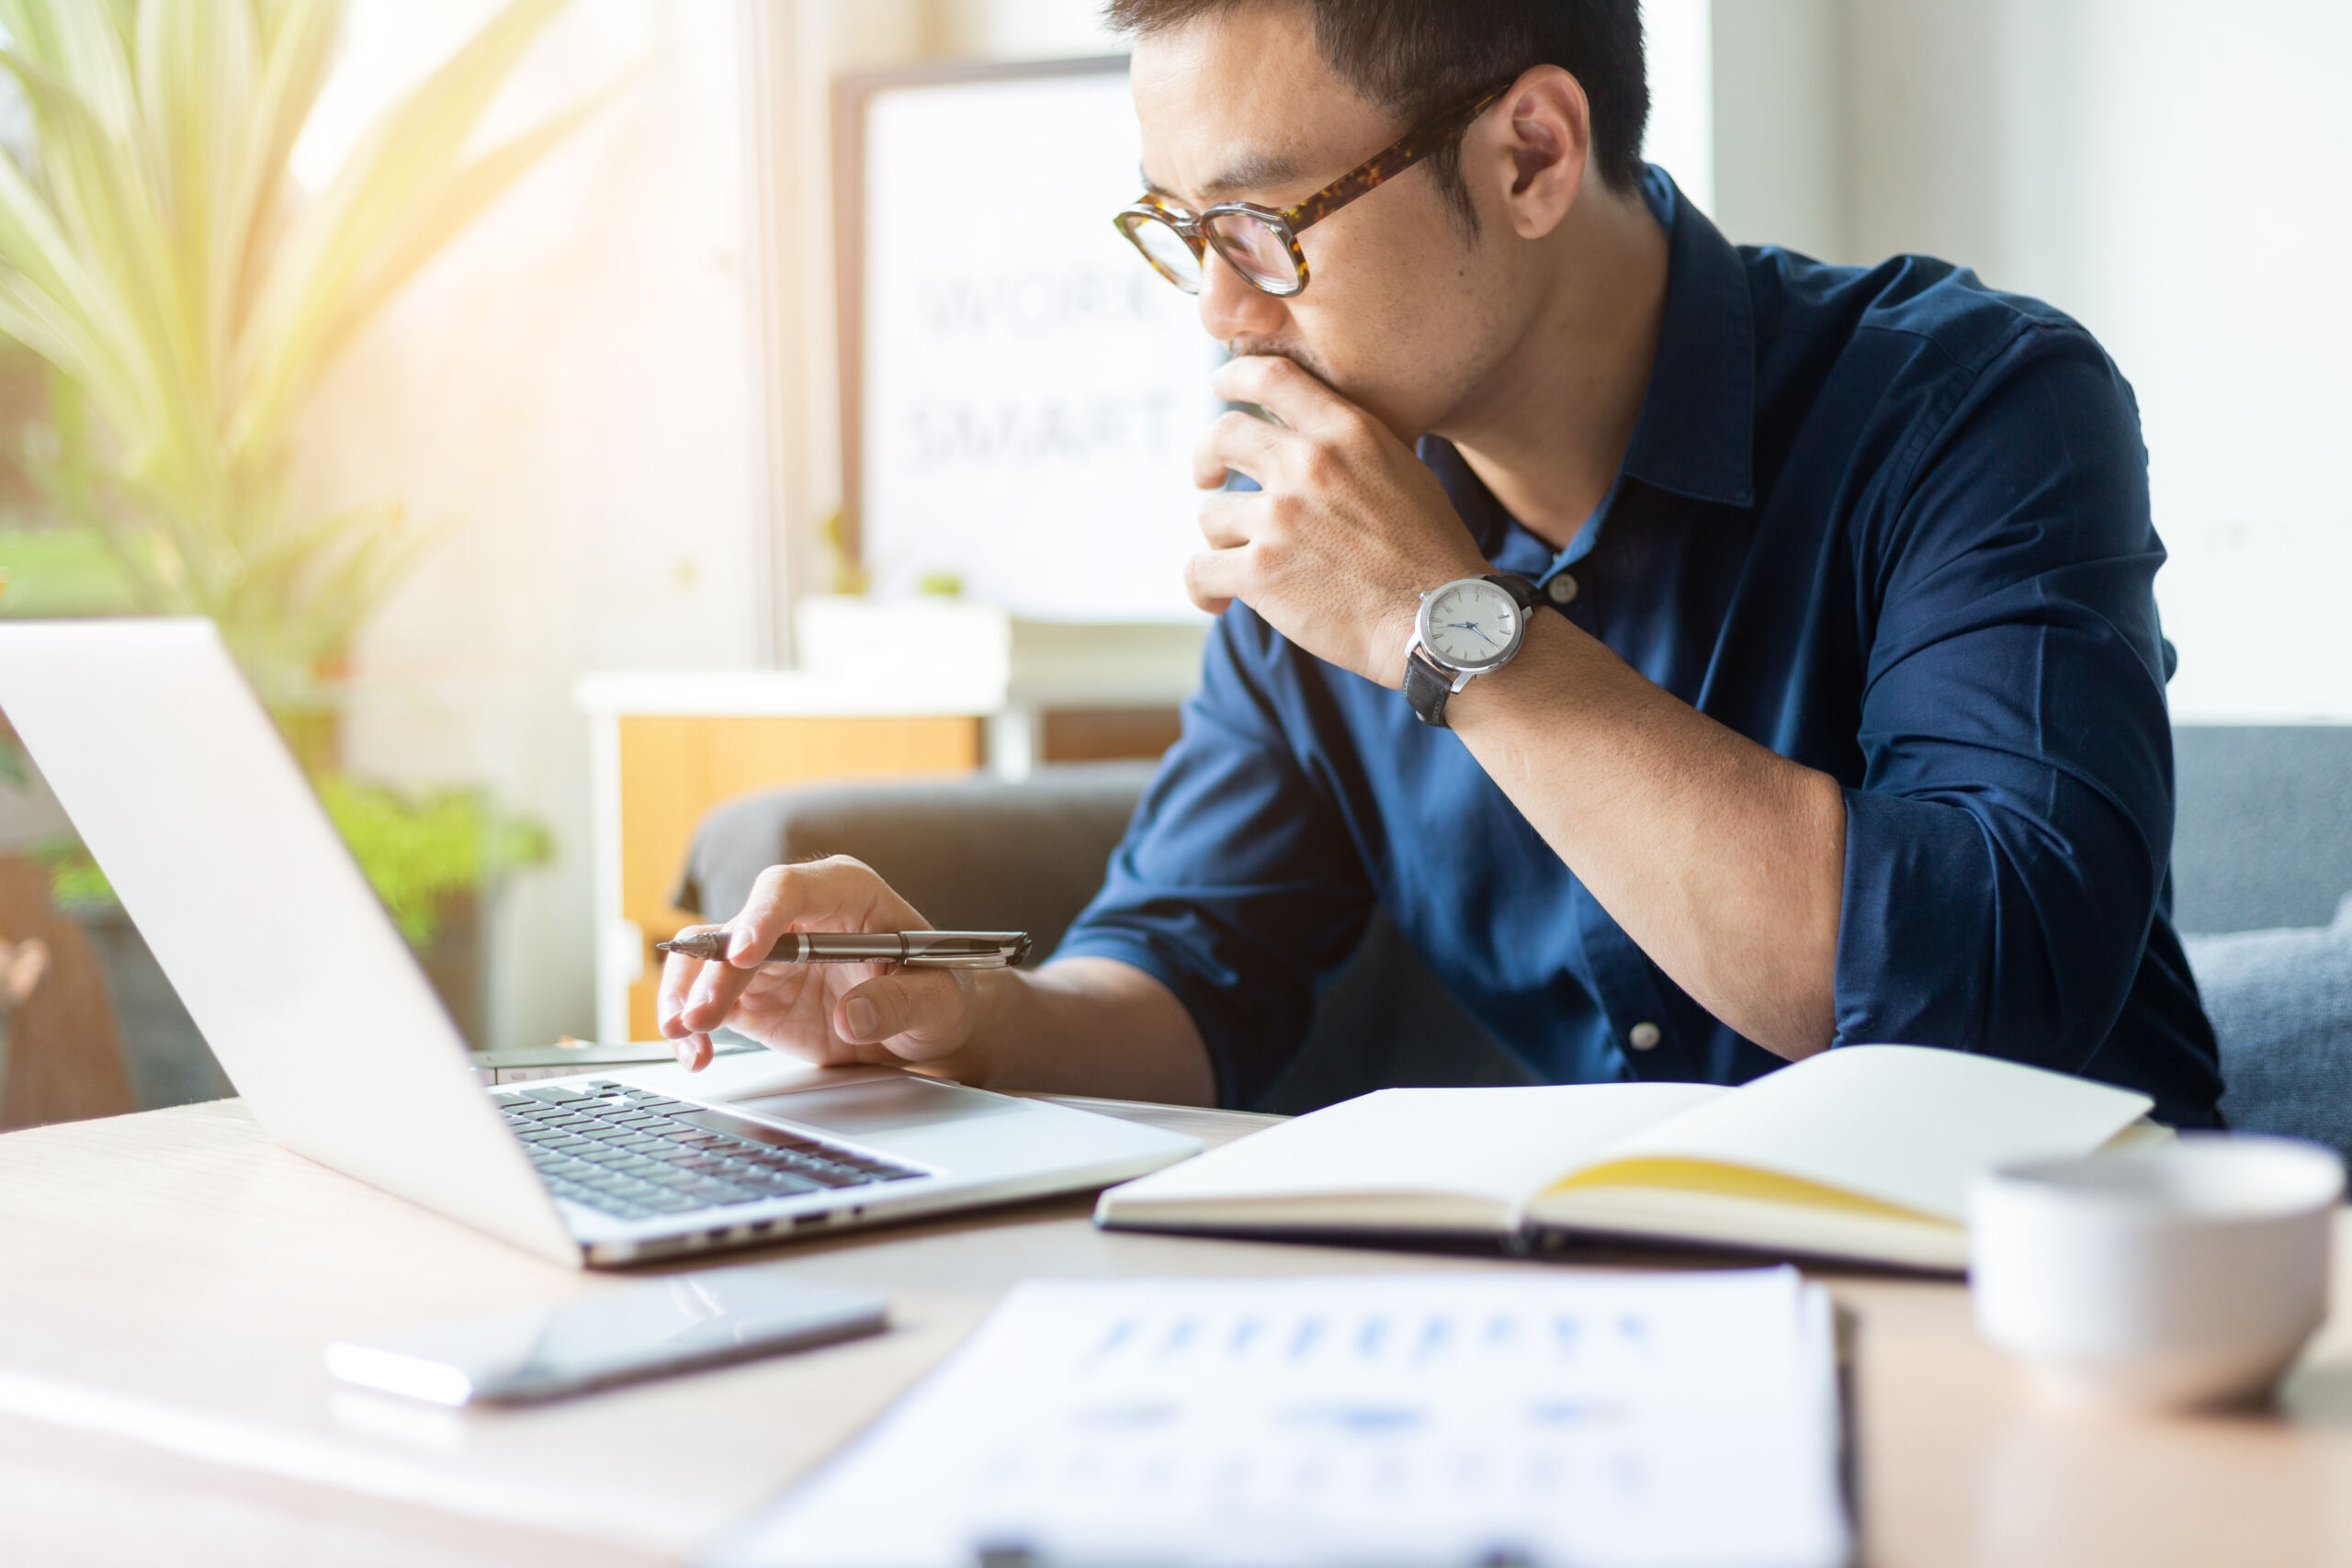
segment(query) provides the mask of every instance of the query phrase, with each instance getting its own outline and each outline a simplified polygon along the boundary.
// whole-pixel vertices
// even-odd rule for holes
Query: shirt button
[[[1649,1021],[1641,1021],[1634,1025],[1628,1032],[1628,1043],[1634,1050],[1645,1052],[1654,1048],[1660,1043],[1662,1036],[1658,1025]]]
[[[1563,572],[1552,578],[1545,587],[1546,596],[1556,605],[1564,606],[1573,602],[1579,591],[1579,583],[1572,574]]]

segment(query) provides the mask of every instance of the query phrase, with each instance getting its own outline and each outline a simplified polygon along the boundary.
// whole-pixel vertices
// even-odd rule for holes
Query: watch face
[[[1457,670],[1477,670],[1493,664],[1507,656],[1520,637],[1521,610],[1509,593],[1495,584],[1474,579],[1453,582],[1442,588],[1421,609],[1421,642],[1438,660]]]

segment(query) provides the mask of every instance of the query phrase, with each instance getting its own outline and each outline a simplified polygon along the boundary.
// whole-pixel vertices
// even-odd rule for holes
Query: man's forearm
[[[1843,875],[1844,795],[1834,778],[1785,759],[1709,718],[1649,682],[1599,642],[1555,614],[1534,615],[1521,654],[1503,671],[1474,682],[1450,702],[1446,716],[1474,756],[1626,933],[1683,989],[1739,1033],[1792,1060],[1826,1047],[1834,1033],[1834,975]]]
[[[1216,1096],[1214,1073],[1197,1029],[1182,1002],[1159,981],[1132,965],[1103,958],[1072,957],[1033,970],[968,971],[976,991],[972,1035],[967,1045],[954,1055],[928,1065],[929,1070],[999,1090],[1066,1093],[1184,1104],[1213,1104]]]

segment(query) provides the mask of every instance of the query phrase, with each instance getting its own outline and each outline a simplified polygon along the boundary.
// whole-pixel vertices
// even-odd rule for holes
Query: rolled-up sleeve
[[[2109,1037],[2141,964],[2168,865],[2173,814],[2165,660],[2151,585],[2164,557],[2149,516],[2145,458],[2130,389],[2087,334],[2065,325],[2032,324],[1972,379],[1899,477],[1880,525],[1862,532],[1856,562],[1857,609],[1866,637],[1860,787],[1849,789],[1836,982],[1837,1043],[1898,1042],[1943,1045],[2076,1072]]]
[[[1169,987],[1188,1010],[1211,1056],[1222,1104],[1245,1106],[1269,1086],[1306,1037],[1318,984],[1339,966],[1362,935],[1374,900],[1359,857],[1325,785],[1294,750],[1278,716],[1277,704],[1308,701],[1301,693],[1272,691],[1275,633],[1245,606],[1236,604],[1222,616],[1208,639],[1202,686],[1183,710],[1182,737],[1166,757],[1112,861],[1104,886],[1070,929],[1056,955],[1111,957],[1148,973]]]

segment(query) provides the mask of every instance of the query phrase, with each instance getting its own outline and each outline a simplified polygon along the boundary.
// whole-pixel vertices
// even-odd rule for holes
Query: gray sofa
[[[2175,854],[2176,910],[2222,1039],[2229,1119],[2238,1127],[2294,1133],[2352,1149],[2352,909],[2328,926],[2352,885],[2352,727],[2180,728],[2176,733],[2180,802]],[[739,908],[756,873],[769,864],[845,852],[869,863],[942,928],[1029,930],[1046,954],[1092,893],[1151,771],[1148,762],[1051,767],[1019,785],[987,780],[791,788],[746,796],[716,808],[700,825],[675,899],[718,919]],[[1485,1034],[1385,920],[1375,918],[1357,953],[1322,995],[1307,1043],[1257,1108],[1297,1112],[1385,1085],[1526,1082],[1524,1072]]]
[[[2352,1155],[2352,726],[2312,725],[2279,727],[2180,727],[2175,730],[2177,801],[2174,859],[2177,919],[2221,1047],[2225,1092],[2222,1109],[2233,1127],[2314,1138]]]

